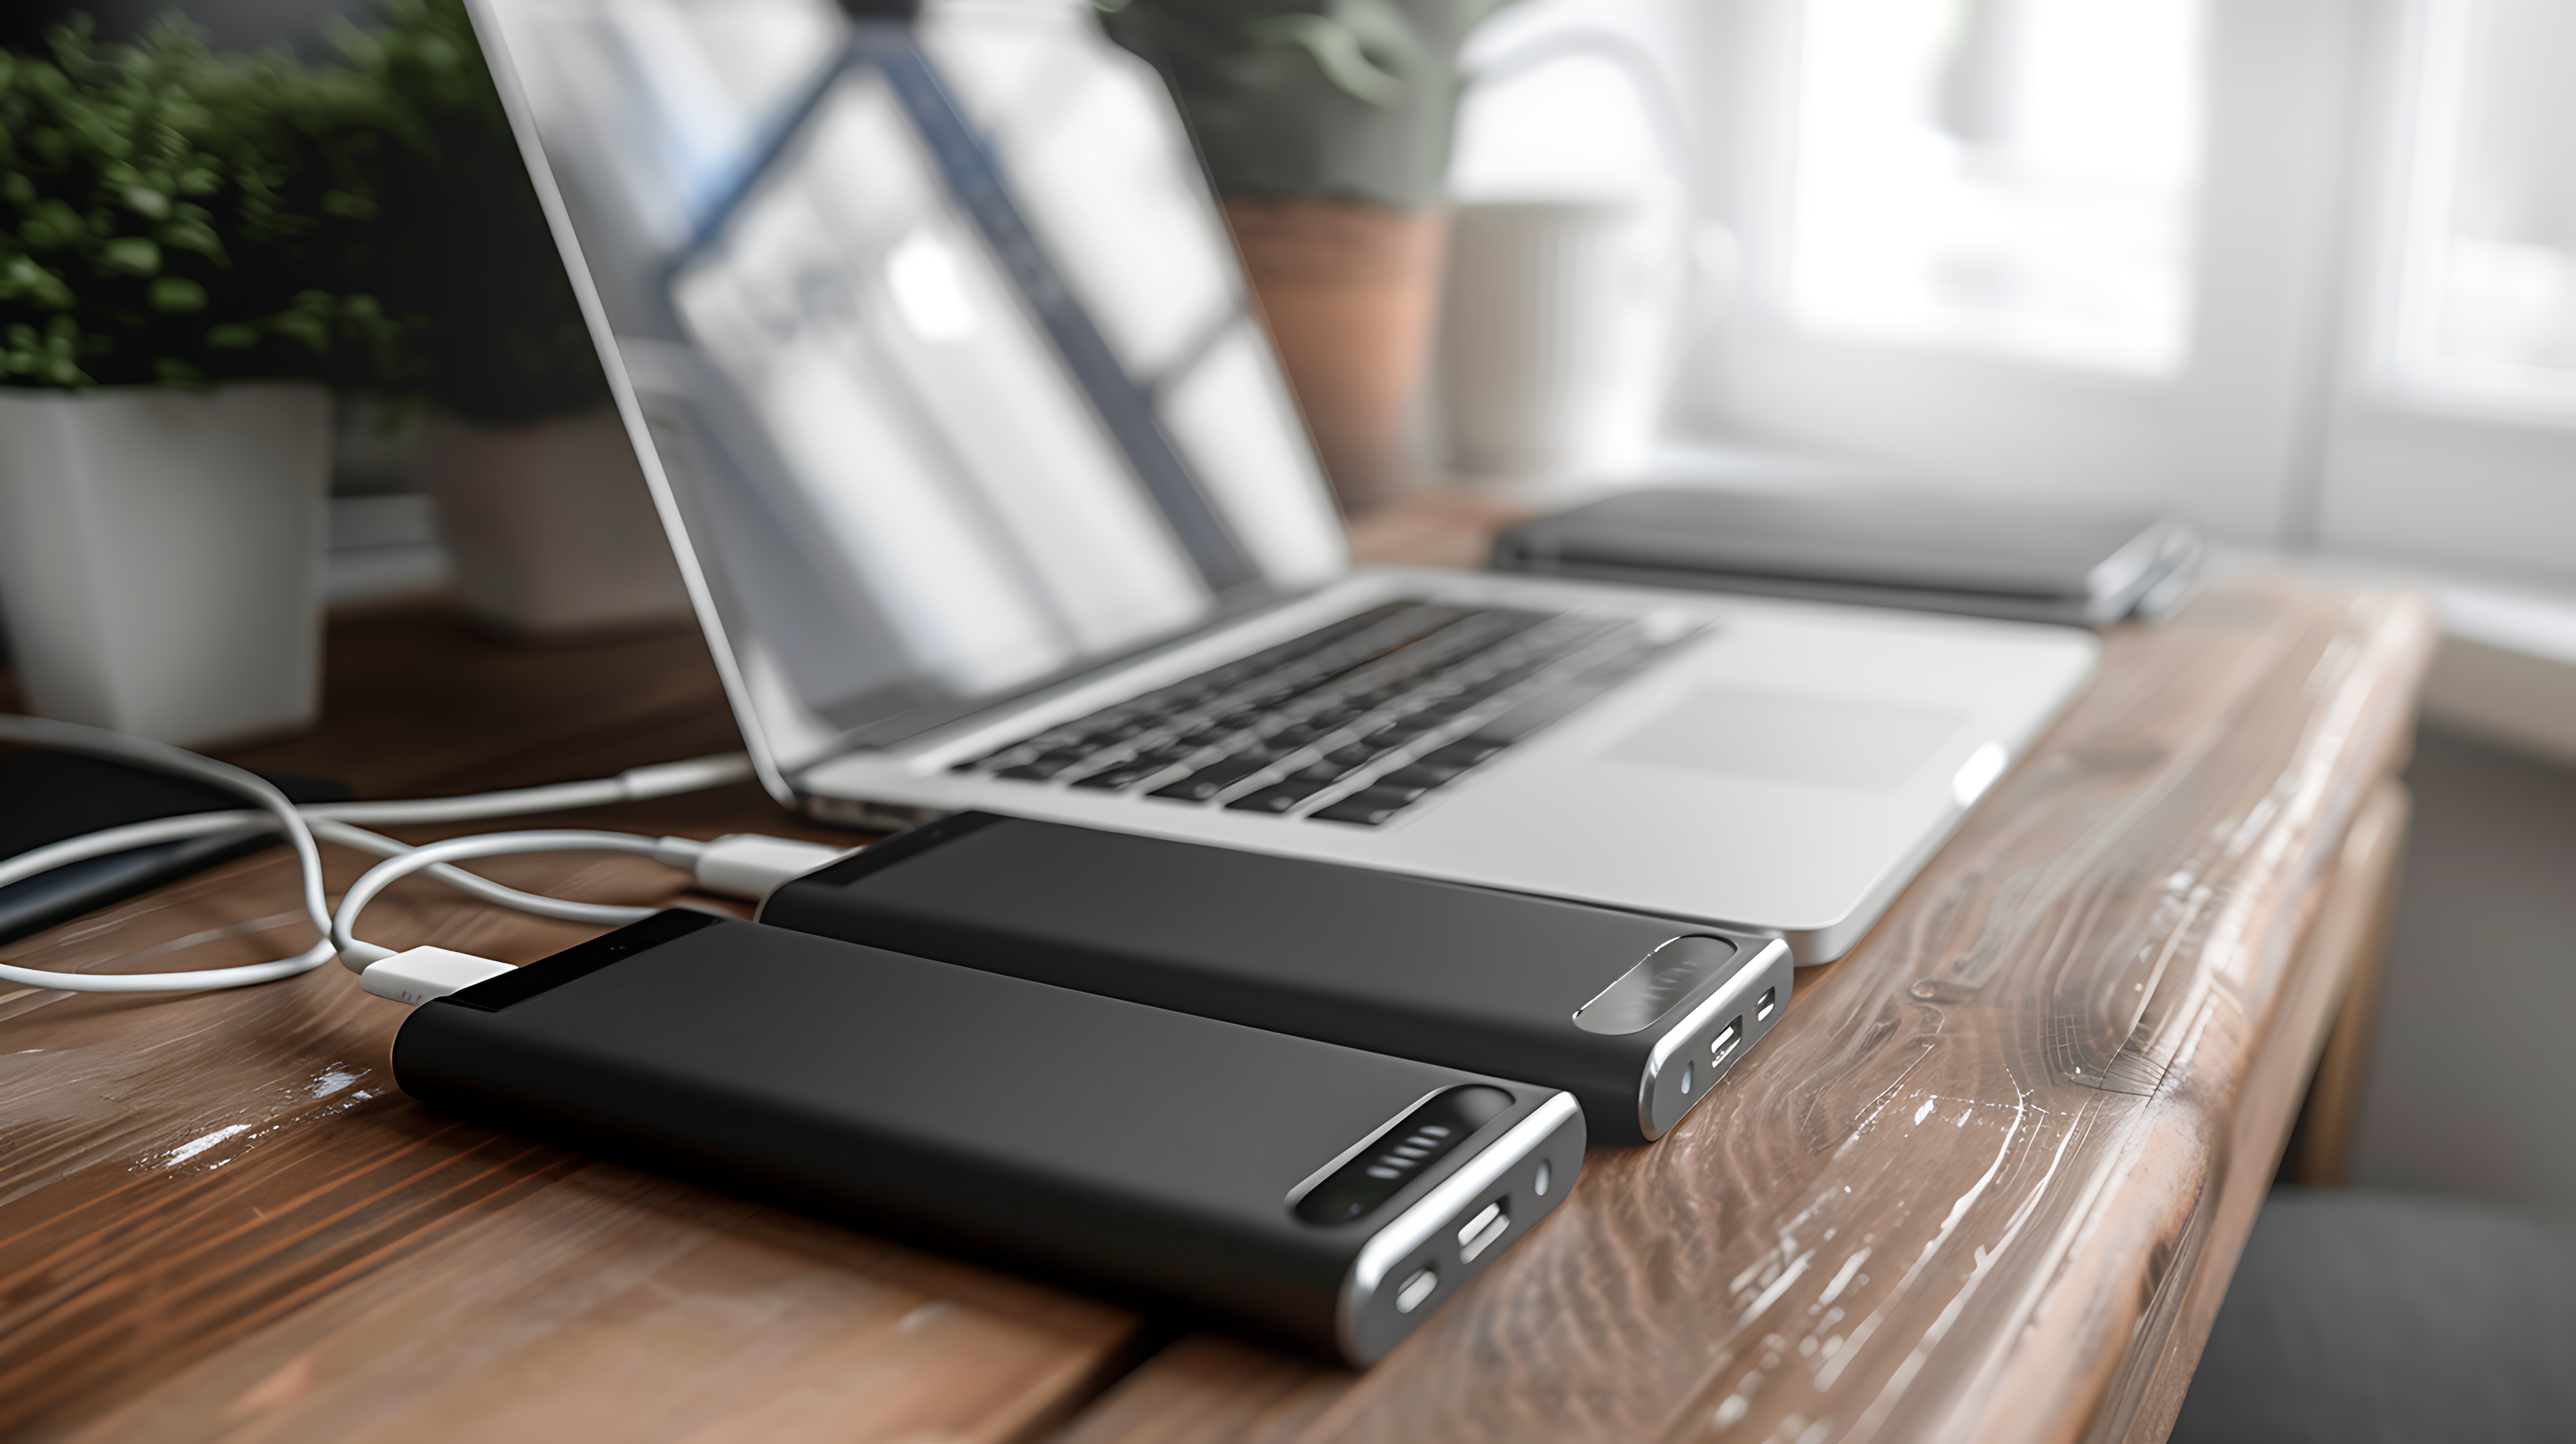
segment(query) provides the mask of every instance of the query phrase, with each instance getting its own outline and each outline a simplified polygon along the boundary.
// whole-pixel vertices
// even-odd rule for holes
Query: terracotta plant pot
[[[1408,418],[1427,364],[1437,307],[1447,221],[1439,211],[1401,212],[1351,201],[1232,198],[1224,203],[1227,218],[1281,360],[1345,513],[1361,514],[1393,498],[1411,481],[1416,468],[1408,443]]]
[[[540,639],[670,625],[689,615],[688,597],[627,433],[615,409],[606,406],[519,426],[489,427],[434,413],[425,427],[421,452],[421,481],[438,506],[442,536],[454,560],[460,603],[470,618],[511,635]]]
[[[200,391],[109,385],[77,393],[0,388],[0,590],[26,708],[35,713],[182,745],[233,743],[300,730],[313,722],[318,706],[325,500],[330,458],[330,394],[310,382],[252,382]]]

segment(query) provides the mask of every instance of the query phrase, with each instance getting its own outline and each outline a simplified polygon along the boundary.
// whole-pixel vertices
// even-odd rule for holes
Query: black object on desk
[[[1794,964],[1783,940],[1691,922],[1357,867],[975,812],[929,823],[780,886],[764,903],[759,921],[1264,1029],[1566,1089],[1581,1101],[1596,1142],[1641,1144],[1663,1135],[1769,1032],[1787,1010]]]
[[[567,1144],[1203,1305],[1368,1365],[1562,1202],[1582,1164],[1585,1125],[1573,1098],[1553,1089],[1368,1053],[781,929],[675,909],[416,1008],[396,1036],[391,1063],[399,1087],[430,1105]]]
[[[253,808],[246,798],[211,786],[106,760],[55,751],[27,751],[0,758],[0,860],[104,829],[184,814]],[[278,833],[257,828],[242,828],[197,838],[154,844],[71,864],[0,888],[0,942],[7,942],[277,843]],[[278,776],[267,779],[293,802],[307,804],[352,800],[348,786],[329,779]]]
[[[2136,614],[2154,616],[2179,601],[2197,572],[2202,547],[2196,531],[2181,522],[2144,515],[2088,514],[1906,495],[1795,496],[1710,490],[1652,489],[1625,493],[1512,528],[1496,538],[1488,564],[1495,570],[2081,625],[2106,625]]]

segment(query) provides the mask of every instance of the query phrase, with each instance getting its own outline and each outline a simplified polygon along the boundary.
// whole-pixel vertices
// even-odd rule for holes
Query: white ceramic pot
[[[432,415],[422,436],[421,482],[438,504],[441,534],[454,561],[460,602],[471,616],[507,632],[541,638],[668,624],[689,614],[686,591],[624,426],[613,407],[599,409],[510,428],[488,428],[443,415]]]
[[[25,705],[36,713],[184,745],[239,741],[307,727],[316,717],[331,406],[326,388],[310,382],[239,383],[204,391],[111,386],[73,393],[0,387],[0,596]]]
[[[1638,200],[1475,202],[1454,206],[1441,327],[1441,392],[1454,463],[1464,472],[1501,477],[1597,477],[1634,469],[1644,463],[1656,435],[1687,277],[1678,201],[1652,196]]]

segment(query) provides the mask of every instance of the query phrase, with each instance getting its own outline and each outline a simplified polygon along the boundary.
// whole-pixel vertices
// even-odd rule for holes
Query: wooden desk
[[[2433,631],[2418,601],[2264,580],[2213,587],[2162,628],[2114,633],[2097,683],[1848,959],[1801,975],[1790,1018],[1660,1145],[1595,1152],[1567,1205],[1379,1368],[1362,1377],[1177,1319],[1161,1319],[437,1117],[391,1090],[384,1058],[401,1012],[330,968],[278,986],[157,1000],[21,992],[0,998],[0,1434],[21,1438],[836,1440],[1823,1439],[2100,1440],[2163,1437],[2350,979],[2365,974],[2405,831],[2400,767]],[[337,773],[373,797],[582,777],[733,745],[713,675],[693,634],[539,651],[482,643],[422,611],[390,611],[334,625],[324,730],[239,759],[260,768]],[[7,948],[8,959],[57,969],[214,967],[302,946],[286,861],[272,852]],[[499,912],[413,881],[370,912],[371,934],[531,960],[590,931]],[[827,837],[742,788],[567,818],[569,824],[708,835],[750,827]],[[674,876],[637,860],[568,857],[494,863],[503,881],[605,901],[658,901]],[[1446,545],[1462,514],[1435,510],[1379,531],[1380,552]],[[358,860],[326,849],[340,887]]]

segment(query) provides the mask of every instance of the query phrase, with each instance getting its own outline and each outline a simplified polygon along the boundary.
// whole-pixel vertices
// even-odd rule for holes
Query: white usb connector
[[[759,902],[783,882],[814,870],[844,855],[844,851],[819,844],[754,834],[732,834],[703,843],[687,839],[626,839],[631,846],[671,865],[690,869],[701,889]],[[431,946],[419,946],[365,963],[360,975],[361,986],[371,994],[416,1006],[513,970],[511,966],[487,958]],[[339,927],[343,930],[344,962],[361,956],[370,946],[344,936],[356,913],[345,901]],[[381,885],[372,876],[351,892],[361,903]],[[460,839],[447,848],[470,852],[474,840]]]
[[[482,957],[430,946],[421,946],[387,956],[366,966],[359,979],[365,992],[416,1006],[513,970],[512,966]]]
[[[703,849],[689,865],[700,888],[720,895],[760,902],[784,882],[811,872],[847,854],[845,850],[821,844],[755,834],[727,834],[701,845]]]

